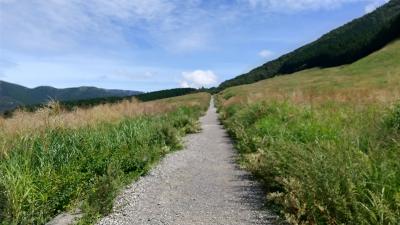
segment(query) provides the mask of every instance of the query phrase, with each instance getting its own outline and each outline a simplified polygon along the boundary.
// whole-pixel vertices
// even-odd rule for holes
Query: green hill
[[[12,109],[22,105],[30,105],[41,104],[45,103],[51,99],[62,101],[74,101],[86,99],[102,98],[111,97],[119,97],[136,95],[142,93],[137,91],[113,90],[103,89],[92,87],[83,87],[60,89],[55,88],[51,87],[43,86],[31,89],[23,86],[2,81],[0,81],[0,112]]]
[[[231,87],[224,90],[220,94],[225,99],[232,102],[255,102],[263,100],[289,99],[296,98],[298,102],[300,99],[307,100],[310,98],[323,98],[327,99],[336,96],[347,95],[353,91],[352,95],[347,97],[360,102],[364,99],[369,97],[378,98],[385,98],[392,101],[400,99],[400,39],[392,42],[380,50],[349,65],[321,69],[317,68],[309,69],[294,73],[289,76],[278,76],[250,84]]]
[[[326,34],[316,41],[309,44],[279,58],[269,62],[247,73],[230,80],[223,82],[218,89],[224,89],[233,86],[252,83],[279,75],[288,74],[315,67],[332,67],[352,63],[380,49],[395,39],[400,36],[400,0],[391,0],[390,2],[373,12],[351,22]]]

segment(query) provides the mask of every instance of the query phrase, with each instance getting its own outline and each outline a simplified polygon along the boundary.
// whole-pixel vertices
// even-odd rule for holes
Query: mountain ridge
[[[45,103],[50,100],[67,101],[72,101],[89,99],[111,97],[120,97],[137,95],[143,92],[138,91],[111,89],[105,89],[89,86],[84,86],[68,88],[56,88],[49,86],[39,86],[34,88],[30,88],[20,85],[0,80],[0,112],[3,112],[7,110],[11,110],[19,106],[40,104]]]

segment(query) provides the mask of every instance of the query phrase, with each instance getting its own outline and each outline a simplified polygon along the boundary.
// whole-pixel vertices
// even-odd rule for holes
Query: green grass
[[[268,200],[289,224],[339,224],[364,225],[371,224],[400,225],[400,102],[400,40],[379,51],[351,65],[327,69],[315,69],[303,71],[289,76],[278,77],[253,84],[230,88],[216,96],[221,117],[232,138],[240,154],[240,161],[243,166],[254,173],[263,183],[268,193]]]
[[[44,224],[60,212],[77,208],[81,208],[85,214],[80,224],[91,224],[100,217],[110,212],[114,198],[121,187],[144,174],[162,157],[166,154],[182,147],[180,138],[187,133],[195,132],[199,129],[197,119],[206,109],[207,101],[196,106],[182,106],[170,112],[166,113],[128,118],[124,118],[116,122],[104,122],[78,128],[59,127],[40,130],[34,134],[28,133],[23,133],[8,139],[2,139],[10,148],[0,159],[0,224],[8,225],[19,224]]]
[[[230,133],[236,139],[236,147],[242,155],[242,163],[260,178],[269,192],[269,199],[278,204],[287,220],[295,224],[299,223],[312,224],[398,224],[400,216],[400,169],[399,118],[400,105],[382,119],[376,114],[381,110],[372,108],[356,111],[352,108],[334,105],[316,109],[301,107],[285,102],[269,102],[256,104],[235,112],[233,116],[225,121]]]

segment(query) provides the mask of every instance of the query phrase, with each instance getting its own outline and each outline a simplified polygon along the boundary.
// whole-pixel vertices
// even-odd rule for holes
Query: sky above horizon
[[[266,62],[278,57],[318,38],[325,33],[373,10],[389,0],[147,0],[0,0],[0,79],[30,87],[45,85],[61,88],[79,86],[94,86],[106,88],[148,91],[181,87],[207,87],[216,86],[223,81],[244,73]]]

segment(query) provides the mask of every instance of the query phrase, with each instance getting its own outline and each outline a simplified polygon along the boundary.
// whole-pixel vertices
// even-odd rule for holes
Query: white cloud
[[[196,88],[206,87],[210,87],[217,84],[217,77],[213,71],[209,70],[194,70],[196,71],[188,72],[183,72],[182,75],[183,79],[180,84],[181,86],[185,88],[189,87]]]
[[[218,22],[212,14],[216,13],[221,18],[230,12],[209,9],[201,6],[202,1],[196,0],[87,0],[49,0],[45,1],[39,0],[22,1],[10,0],[0,0],[0,31],[7,35],[1,35],[0,48],[18,50],[25,53],[29,52],[64,53],[68,51],[87,49],[93,46],[107,46],[110,50],[117,46],[136,47],[135,38],[148,41],[154,45],[172,52],[189,52],[209,49],[211,45],[215,26]]]
[[[189,29],[179,32],[172,32],[168,34],[163,33],[165,34],[160,38],[165,39],[162,42],[165,48],[171,52],[178,53],[182,53],[198,51],[202,51],[210,48],[210,43],[212,38],[211,36],[211,32],[209,29],[196,27],[197,28],[186,28]]]
[[[264,49],[265,50],[261,50],[259,53],[259,56],[263,58],[271,58],[274,54],[272,51]]]
[[[0,31],[7,35],[1,35],[1,42],[0,47],[6,48],[19,49],[24,52],[29,51],[37,52],[40,51],[48,51],[62,52],[79,48],[82,46],[88,47],[91,45],[118,45],[122,44],[134,46],[127,38],[125,32],[127,28],[131,29],[136,28],[146,31],[150,30],[150,26],[159,27],[158,33],[167,19],[174,16],[174,10],[177,10],[177,1],[173,0],[89,0],[85,1],[75,0],[50,0],[46,1],[38,0],[24,1],[4,0],[0,0]]]
[[[247,6],[255,10],[264,9],[277,12],[289,12],[307,10],[328,9],[337,7],[347,3],[362,2],[368,4],[365,9],[368,13],[388,0],[238,0],[227,3],[215,2],[212,9],[203,7],[207,2],[200,0],[86,0],[28,0],[0,0],[0,23],[1,37],[0,48],[15,49],[25,53],[29,51],[37,52],[42,51],[52,51],[64,53],[68,51],[73,51],[82,47],[88,48],[92,46],[108,46],[112,49],[112,45],[119,46],[123,45],[134,47],[136,43],[131,41],[132,36],[147,37],[142,39],[153,41],[159,47],[172,51],[182,52],[212,49],[218,24],[237,19],[245,11]]]
[[[216,6],[212,9],[202,7],[205,3],[200,0],[88,0],[49,0],[45,1],[39,0],[22,1],[10,0],[0,0],[0,28],[2,32],[0,48],[17,49],[23,52],[32,51],[36,53],[40,51],[65,53],[67,51],[73,51],[82,47],[88,48],[92,46],[109,46],[109,50],[116,46],[122,46],[135,47],[136,43],[131,40],[132,36],[145,37],[156,45],[169,51],[178,52],[186,52],[212,49],[218,24],[226,22],[227,18],[238,18],[247,6],[256,10],[263,9],[279,12],[288,12],[315,9],[327,9],[337,7],[346,3],[357,2],[364,2],[369,3],[365,10],[369,12],[388,0],[237,0],[230,3],[212,3]]]
[[[186,81],[182,81],[180,85],[182,88],[190,88],[190,84]]]
[[[120,19],[143,19],[150,20],[161,17],[167,14],[173,10],[174,6],[172,2],[167,0],[89,0],[87,1],[83,1],[84,6],[90,10],[93,14],[97,16],[101,16],[112,17]],[[65,2],[67,0],[61,0]]]

